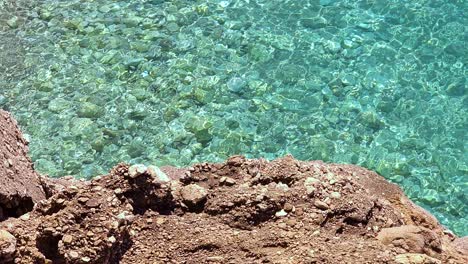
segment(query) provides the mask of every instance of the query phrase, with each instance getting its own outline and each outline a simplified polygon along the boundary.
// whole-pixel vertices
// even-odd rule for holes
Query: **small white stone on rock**
[[[276,185],[276,189],[286,192],[289,190],[289,186],[286,184],[280,182]]]
[[[170,180],[170,178],[162,171],[157,166],[150,165],[147,169],[148,174],[149,174],[155,179],[160,182],[169,182]]]
[[[116,238],[113,236],[112,236],[108,238],[108,241],[112,243],[115,243],[116,242]]]
[[[275,213],[275,216],[278,217],[283,217],[287,215],[288,213],[283,209]]]
[[[130,215],[132,214],[127,211],[124,211],[120,213],[115,217],[120,220],[124,220]]]
[[[131,178],[135,178],[145,173],[147,169],[147,167],[145,165],[141,164],[136,164],[131,166],[130,166],[128,170],[128,173]]]
[[[316,184],[317,186],[320,182],[319,180],[313,177],[309,177],[305,179],[304,186],[308,195],[312,195],[315,192],[316,188]]]
[[[68,244],[72,242],[73,238],[71,235],[64,235],[62,239],[62,240],[64,244]]]
[[[76,251],[70,251],[68,255],[71,257],[69,258],[76,259],[80,256],[79,255]]]
[[[20,216],[20,218],[21,220],[26,221],[30,219],[30,215],[31,214],[27,213]]]

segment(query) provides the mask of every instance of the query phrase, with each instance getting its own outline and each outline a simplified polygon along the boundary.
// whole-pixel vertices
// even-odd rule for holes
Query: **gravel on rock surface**
[[[31,161],[27,155],[28,149],[28,143],[23,137],[17,125],[17,122],[12,118],[10,114],[0,109],[0,221],[8,217],[13,216],[17,217],[31,210],[35,202],[47,198],[42,187],[39,174],[34,171]]]
[[[38,203],[27,220],[12,218],[0,223],[0,229],[14,236],[16,247],[12,256],[10,243],[9,259],[15,259],[16,263],[92,263],[464,263],[468,261],[464,241],[442,227],[433,217],[407,199],[396,185],[389,183],[375,173],[359,167],[350,165],[327,164],[320,161],[301,162],[289,156],[272,161],[246,159],[237,155],[220,164],[199,164],[187,169],[164,167],[160,169],[170,180],[162,182],[150,170],[135,172],[128,164],[119,164],[107,175],[97,177],[78,186],[64,186],[51,197]],[[315,189],[312,194],[309,189],[312,183]],[[235,184],[225,184],[228,179]]]

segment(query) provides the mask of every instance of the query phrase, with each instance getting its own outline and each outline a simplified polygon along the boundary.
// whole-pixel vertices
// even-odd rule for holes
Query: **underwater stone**
[[[128,27],[134,27],[138,26],[138,24],[144,19],[142,18],[137,16],[133,16],[129,18],[122,19],[123,23]]]
[[[356,84],[356,80],[354,76],[350,74],[345,74],[344,76],[340,78],[341,82],[344,86],[354,85]]]
[[[145,43],[141,41],[139,41],[131,44],[131,49],[136,51],[141,52],[143,53],[148,51],[150,47],[149,44]]]
[[[102,7],[101,5],[98,9],[98,10],[103,13],[107,13],[112,9],[108,6],[110,5],[104,5]]]
[[[256,44],[250,49],[249,53],[252,59],[256,61],[263,62],[265,62],[273,58],[272,53],[265,45],[257,44]]]
[[[325,43],[325,47],[329,52],[333,53],[337,53],[341,50],[341,46],[339,42],[329,40]]]
[[[40,91],[45,92],[49,92],[53,91],[53,85],[50,81],[46,81],[42,83],[36,88]]]
[[[134,68],[138,66],[141,62],[145,61],[145,59],[141,58],[130,58],[132,59],[127,59],[124,63],[124,64],[127,68],[134,67]]]
[[[150,98],[151,96],[145,89],[141,87],[138,87],[134,89],[129,92],[139,101],[144,101],[146,99]]]
[[[362,113],[360,117],[361,121],[363,122],[370,127],[376,129],[378,129],[384,125],[384,124],[380,119],[376,112],[370,111],[366,111]]]
[[[43,159],[37,159],[34,163],[34,167],[36,170],[43,171],[47,171],[49,175],[54,176],[55,176],[57,172],[57,168],[55,167],[55,163],[49,160]]]
[[[191,118],[186,126],[186,129],[194,134],[198,142],[205,144],[209,142],[212,138],[213,136],[211,132],[211,128],[213,127],[213,122],[205,118],[198,117],[195,117]]]
[[[49,110],[52,112],[59,113],[68,108],[69,106],[69,101],[64,99],[65,98],[56,98],[49,102],[48,106],[48,110]]]
[[[203,144],[206,144],[211,141],[213,136],[209,130],[210,129],[199,129],[201,130],[196,130],[195,133],[194,133],[197,140],[199,142]]]
[[[311,18],[304,18],[300,20],[300,23],[303,27],[313,29],[317,29],[325,27],[327,25],[327,21],[325,18],[321,17],[315,17]]]
[[[7,100],[5,96],[1,95],[0,96],[0,106],[3,106],[5,104]]]
[[[463,41],[454,41],[445,47],[445,51],[450,54],[456,56],[464,57],[466,54],[466,49],[465,45]]]
[[[174,46],[173,42],[169,39],[168,38],[164,38],[159,41],[159,45],[163,51],[167,51],[171,50]]]
[[[467,87],[465,83],[465,79],[459,79],[454,82],[449,84],[447,87],[447,94],[453,96],[461,96],[467,94],[466,91],[467,91]]]
[[[200,88],[196,88],[194,91],[194,98],[199,102],[203,104],[206,104],[212,101],[214,95],[213,93]]]
[[[169,107],[164,111],[163,116],[164,121],[169,122],[173,120],[179,116],[178,109],[175,107]]]
[[[167,25],[167,29],[171,32],[175,32],[179,30],[179,26],[174,22],[172,22]]]
[[[6,23],[7,23],[7,24],[10,28],[14,29],[18,27],[18,17],[14,16],[12,18],[8,19]]]
[[[91,147],[95,150],[99,152],[102,152],[103,148],[104,150],[105,143],[103,139],[104,138],[98,138],[92,141],[94,142],[91,142]]]
[[[285,83],[290,84],[294,83],[303,78],[304,73],[304,69],[299,66],[291,64],[287,64],[282,67],[282,68],[278,69],[276,76],[277,78]]]
[[[39,13],[39,17],[42,19],[47,21],[50,20],[50,19],[52,15],[52,13],[48,10],[40,10]]]
[[[141,120],[145,119],[148,115],[149,114],[144,108],[138,107],[134,107],[136,108],[127,115],[127,116],[129,119],[136,120]]]
[[[355,46],[353,41],[348,39],[344,39],[346,40],[343,40],[343,47],[345,48],[349,48],[347,49],[352,48]]]
[[[83,103],[77,113],[79,117],[90,118],[96,118],[102,115],[103,113],[102,108],[97,105],[96,105],[92,103],[87,102]]]
[[[325,6],[327,6],[332,4],[336,1],[334,0],[321,0],[319,1],[320,5]]]

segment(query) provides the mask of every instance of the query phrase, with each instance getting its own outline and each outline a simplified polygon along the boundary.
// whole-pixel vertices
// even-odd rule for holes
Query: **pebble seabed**
[[[460,235],[468,235],[468,194],[467,117],[468,99],[466,91],[467,32],[468,1],[307,1],[301,0],[279,1],[254,0],[248,1],[159,1],[112,1],[108,0],[32,1],[0,0],[0,106],[14,113],[31,142],[31,155],[38,170],[51,176],[72,175],[87,177],[103,173],[119,161],[160,165],[167,164],[182,166],[202,161],[220,161],[233,154],[271,158],[290,153],[302,160],[319,159],[329,162],[354,163],[374,170],[403,187],[407,195]]]

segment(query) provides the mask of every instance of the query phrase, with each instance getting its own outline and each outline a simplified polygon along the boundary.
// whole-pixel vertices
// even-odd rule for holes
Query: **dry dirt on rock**
[[[270,162],[263,160],[250,160],[237,156],[221,164],[199,164],[189,169],[161,168],[171,180],[158,176],[141,166],[130,170],[126,164],[118,165],[107,175],[96,178],[77,187],[73,185],[64,188],[47,200],[40,201],[32,212],[18,219],[9,219],[0,224],[0,228],[12,234],[16,240],[15,263],[248,263],[467,263],[461,248],[451,243],[457,237],[442,229],[433,218],[415,207],[403,195],[400,189],[374,173],[356,166],[326,164],[322,162],[302,162],[287,157]]]
[[[34,203],[38,201],[46,198],[45,194],[42,187],[39,175],[34,170],[31,162],[27,155],[28,149],[27,144],[20,131],[15,120],[7,112],[0,110],[0,221],[9,217],[17,217],[32,210]]]

